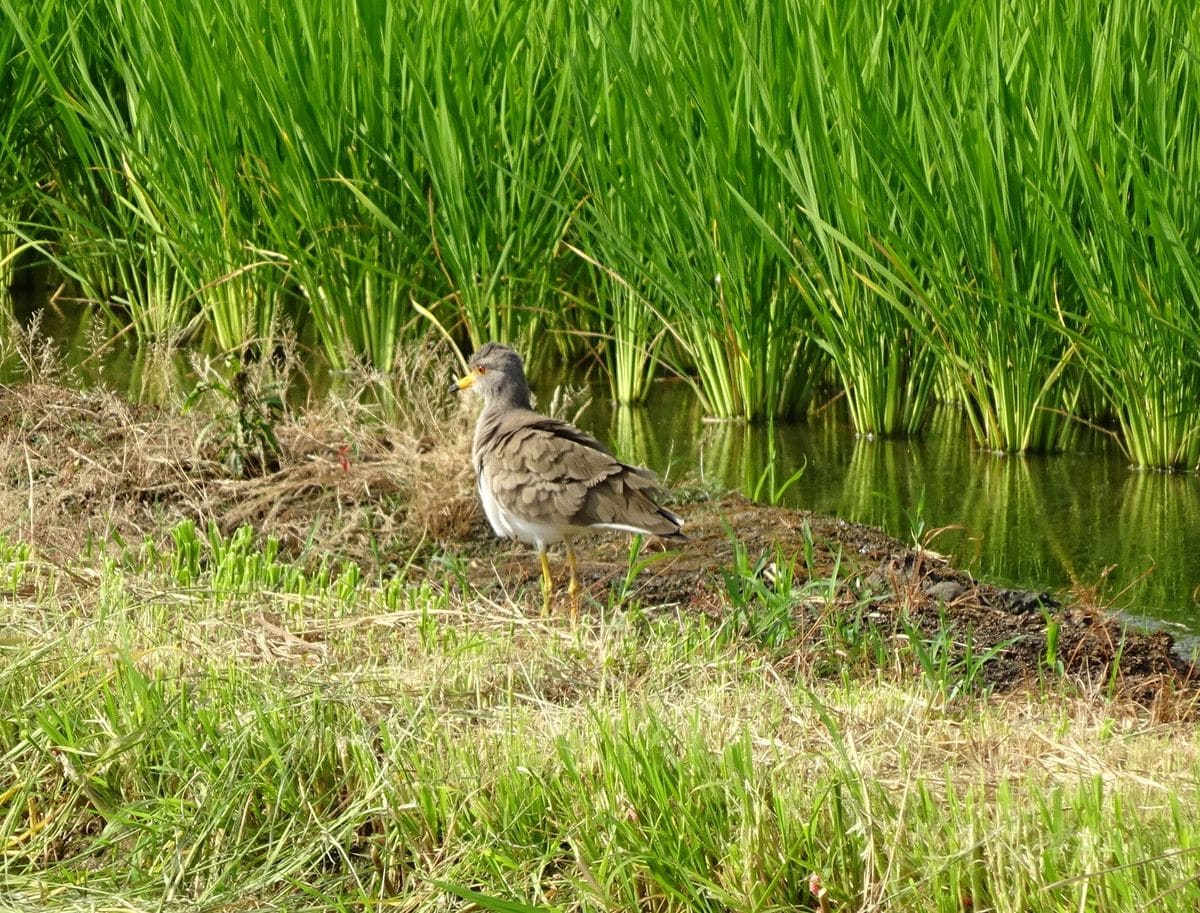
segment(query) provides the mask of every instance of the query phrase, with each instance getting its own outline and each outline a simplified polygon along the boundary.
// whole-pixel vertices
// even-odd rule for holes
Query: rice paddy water
[[[778,484],[802,467],[801,478],[781,492],[776,502],[878,526],[904,542],[918,540],[984,579],[1019,587],[1036,587],[1061,592],[1095,588],[1135,623],[1166,627],[1189,645],[1200,632],[1200,560],[1195,549],[1200,523],[1200,479],[1183,474],[1130,471],[1128,461],[1109,436],[1092,430],[1080,431],[1074,449],[1065,454],[996,456],[964,444],[965,412],[955,407],[937,407],[922,439],[866,440],[856,436],[848,409],[832,407],[813,421],[762,426],[703,422],[703,412],[681,384],[659,384],[645,409],[619,409],[600,399],[592,403],[582,419],[586,426],[615,444],[624,459],[670,469],[671,479],[702,478],[710,485],[772,500],[769,485],[760,482],[772,468]]]

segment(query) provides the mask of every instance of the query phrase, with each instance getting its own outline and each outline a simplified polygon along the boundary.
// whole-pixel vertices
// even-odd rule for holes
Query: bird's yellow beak
[[[474,384],[476,376],[474,373],[470,373],[458,379],[455,384],[456,389],[461,391],[469,388]]]

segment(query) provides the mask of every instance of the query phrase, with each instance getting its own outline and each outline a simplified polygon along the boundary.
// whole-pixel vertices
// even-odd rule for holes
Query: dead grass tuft
[[[443,541],[468,537],[479,521],[472,489],[469,453],[471,417],[445,390],[451,371],[428,351],[422,351],[395,382],[411,396],[379,396],[378,379],[365,374],[357,387],[297,413],[286,411],[273,428],[280,444],[279,470],[255,479],[233,478],[223,462],[223,438],[212,429],[228,421],[233,405],[214,396],[201,400],[192,411],[128,404],[104,389],[75,390],[42,381],[0,387],[0,531],[27,540],[47,556],[77,556],[89,541],[108,541],[114,533],[126,542],[137,542],[188,518],[203,526],[213,521],[226,534],[244,523],[280,540],[293,553],[311,542],[330,552],[365,563],[392,548],[401,549],[425,539]]]

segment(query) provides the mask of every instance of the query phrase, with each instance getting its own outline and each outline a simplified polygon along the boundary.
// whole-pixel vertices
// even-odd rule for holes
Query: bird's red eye
[[[482,365],[477,365],[475,370],[477,374],[482,375],[486,373],[486,368]]]

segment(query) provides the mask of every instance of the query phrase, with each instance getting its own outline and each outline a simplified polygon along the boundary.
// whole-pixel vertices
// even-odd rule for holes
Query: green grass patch
[[[68,909],[359,909],[382,904],[412,910],[443,909],[466,897],[491,910],[762,910],[820,908],[811,886],[824,886],[826,909],[1035,911],[1135,909],[1190,910],[1199,865],[1193,808],[1200,792],[1200,749],[1192,726],[1155,725],[1092,697],[1029,694],[989,698],[971,683],[974,666],[948,663],[940,641],[869,634],[862,619],[830,618],[802,647],[776,610],[783,600],[821,600],[831,580],[794,588],[786,563],[738,558],[729,570],[729,622],[667,614],[614,598],[590,608],[579,625],[467,587],[452,560],[385,581],[341,569],[282,561],[269,542],[255,549],[247,531],[226,538],[184,524],[166,542],[127,549],[121,559],[49,566],[16,542],[0,546],[0,878],[2,906]],[[855,658],[845,652],[856,639],[870,646]]]

